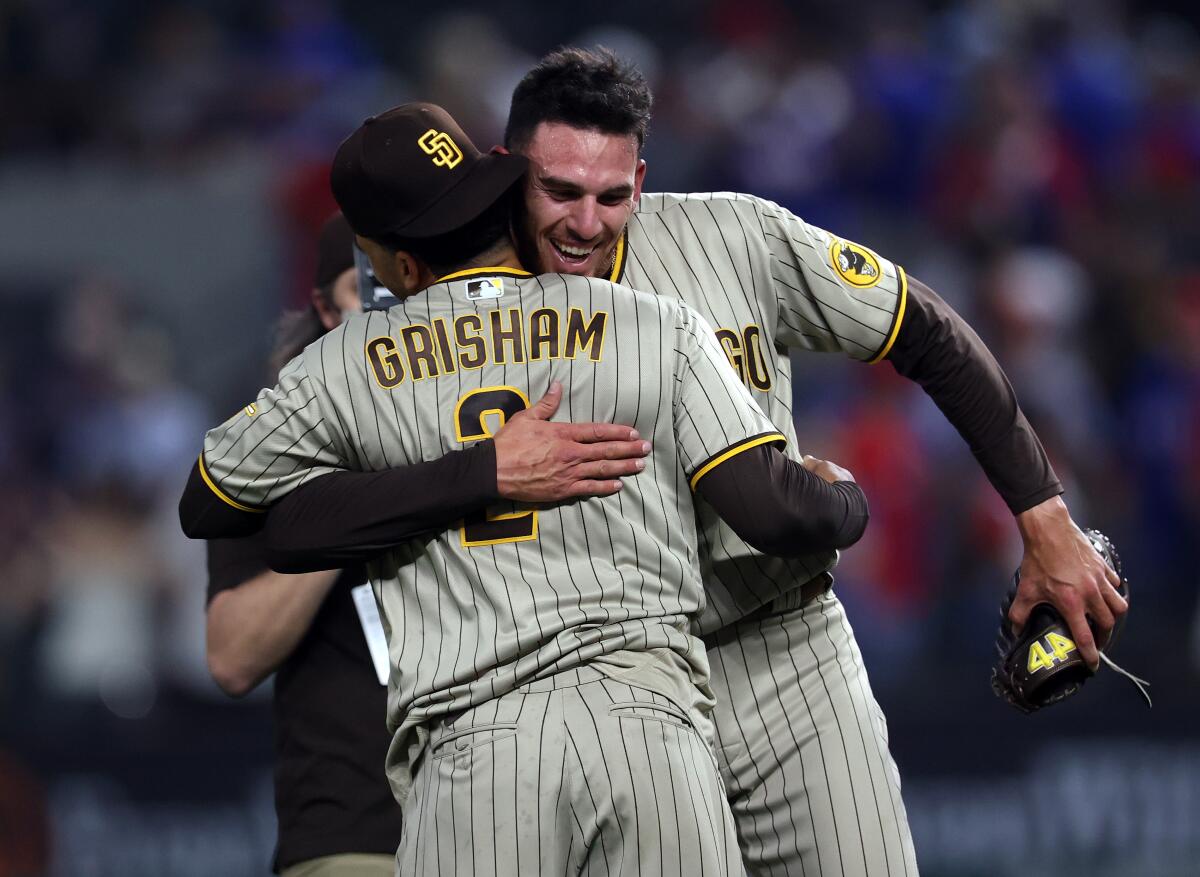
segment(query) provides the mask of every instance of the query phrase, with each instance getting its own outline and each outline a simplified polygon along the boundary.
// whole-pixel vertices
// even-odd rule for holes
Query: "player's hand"
[[[497,488],[503,498],[525,502],[552,502],[576,497],[612,495],[621,489],[620,477],[634,475],[646,468],[644,458],[650,451],[650,443],[641,439],[637,431],[631,427],[604,423],[553,423],[548,421],[561,403],[562,387],[556,380],[545,395],[530,408],[515,415],[498,431],[494,439],[497,467]]]
[[[1071,518],[1061,497],[1054,497],[1016,516],[1025,547],[1017,594],[1008,615],[1018,632],[1023,628],[1034,606],[1043,602],[1052,604],[1065,619],[1081,656],[1092,670],[1097,669],[1099,661],[1097,639],[1102,646],[1107,641],[1117,618],[1127,611],[1127,603],[1116,590],[1119,580],[1116,573],[1106,564]],[[1095,637],[1088,623],[1089,617],[1095,626]]]
[[[824,460],[808,455],[803,455],[801,462],[804,468],[820,477],[828,483],[833,483],[839,481],[855,482],[855,478],[850,471],[832,462]]]

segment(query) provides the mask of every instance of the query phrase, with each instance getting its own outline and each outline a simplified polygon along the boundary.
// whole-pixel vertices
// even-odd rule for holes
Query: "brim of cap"
[[[426,210],[402,225],[387,229],[388,233],[409,238],[420,239],[438,236],[451,232],[469,223],[498,201],[527,172],[529,161],[522,155],[490,153],[479,157],[474,166],[461,180],[443,194]]]

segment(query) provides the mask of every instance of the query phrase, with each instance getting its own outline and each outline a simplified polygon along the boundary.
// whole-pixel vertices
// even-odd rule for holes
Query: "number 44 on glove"
[[[1049,604],[1040,604],[1033,609],[1021,635],[1015,634],[1008,616],[1019,582],[1019,570],[1001,608],[1001,620],[997,646],[999,660],[992,673],[992,687],[996,694],[1022,712],[1030,713],[1073,696],[1094,673],[1082,659],[1062,616]],[[1088,530],[1084,533],[1100,555],[1120,578],[1119,593],[1128,600],[1128,583],[1122,574],[1119,557],[1111,541],[1097,530]],[[1149,706],[1152,702],[1146,689],[1148,683],[1115,665],[1105,653],[1113,646],[1123,617],[1100,653],[1101,662],[1133,682]]]

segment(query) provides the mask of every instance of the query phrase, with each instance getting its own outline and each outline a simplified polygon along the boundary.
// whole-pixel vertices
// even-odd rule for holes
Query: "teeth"
[[[555,246],[566,255],[577,257],[585,257],[591,254],[594,248],[578,248],[555,242]]]

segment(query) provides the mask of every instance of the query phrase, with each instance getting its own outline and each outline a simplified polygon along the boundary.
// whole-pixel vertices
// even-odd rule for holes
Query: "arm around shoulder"
[[[765,554],[786,557],[850,547],[862,537],[869,519],[866,496],[848,471],[820,461],[813,461],[832,468],[826,478],[799,462],[788,459],[778,447],[763,445],[736,455],[713,469],[697,482],[696,490],[741,538]]]
[[[221,498],[209,484],[203,469],[203,461],[201,457],[193,466],[178,506],[180,524],[184,534],[193,539],[216,539],[239,538],[249,536],[261,530],[267,517],[261,512],[238,508]]]

